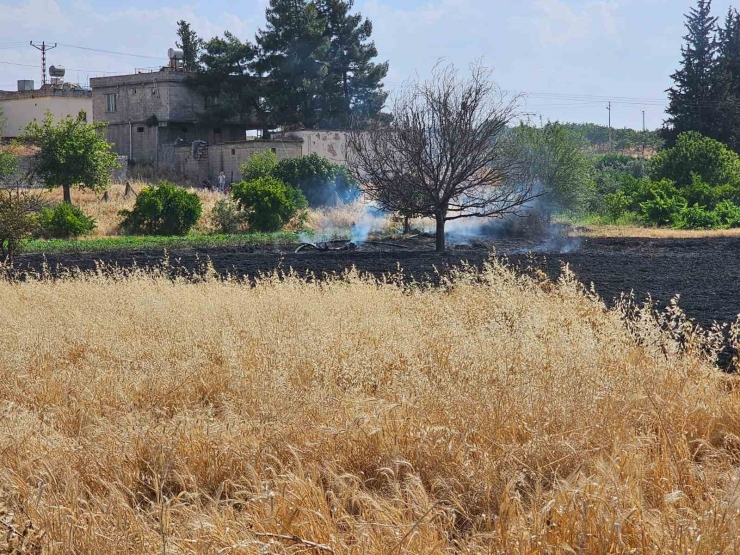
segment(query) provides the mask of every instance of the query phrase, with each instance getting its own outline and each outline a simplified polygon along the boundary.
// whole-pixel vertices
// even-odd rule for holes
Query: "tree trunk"
[[[435,218],[436,222],[436,252],[445,252],[445,224],[446,212],[438,212]]]
[[[68,185],[64,185],[63,188],[63,198],[64,202],[68,204],[72,204],[71,197],[71,187]]]
[[[403,233],[407,235],[410,231],[410,220],[409,216],[404,216],[403,227]]]

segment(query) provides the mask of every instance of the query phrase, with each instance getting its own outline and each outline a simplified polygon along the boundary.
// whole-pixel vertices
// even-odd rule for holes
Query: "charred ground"
[[[311,251],[295,253],[296,245],[275,245],[260,247],[179,250],[168,253],[170,265],[191,270],[201,267],[209,260],[218,273],[253,277],[279,270],[293,269],[297,274],[318,279],[327,274],[342,272],[354,266],[358,271],[379,276],[401,270],[405,279],[438,281],[440,275],[465,262],[479,266],[489,257],[493,246],[497,255],[506,257],[512,265],[540,267],[555,279],[566,262],[584,284],[593,283],[597,292],[609,303],[622,292],[633,291],[639,301],[650,295],[663,306],[676,294],[681,294],[680,305],[690,317],[706,327],[714,321],[732,321],[740,312],[740,238],[729,237],[694,239],[602,238],[570,239],[549,244],[519,240],[500,240],[453,247],[441,255],[433,252],[432,238],[418,237],[394,245],[364,245],[354,251],[319,252]],[[149,250],[20,256],[16,261],[16,271],[41,271],[45,263],[53,274],[64,268],[94,269],[98,263],[128,268],[135,264],[141,267],[161,265],[164,253],[160,250]]]

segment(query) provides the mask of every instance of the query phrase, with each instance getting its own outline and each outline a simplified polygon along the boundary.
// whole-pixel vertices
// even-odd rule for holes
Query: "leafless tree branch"
[[[380,204],[385,209],[403,214],[434,217],[437,223],[437,251],[444,250],[444,225],[446,221],[469,217],[490,218],[516,212],[518,208],[538,196],[509,143],[508,126],[516,114],[517,98],[507,98],[491,79],[491,71],[480,64],[472,64],[470,77],[461,78],[453,65],[435,67],[430,79],[411,82],[396,95],[392,104],[392,122],[388,124],[376,122],[349,133],[347,154],[350,170],[361,183],[366,195]]]

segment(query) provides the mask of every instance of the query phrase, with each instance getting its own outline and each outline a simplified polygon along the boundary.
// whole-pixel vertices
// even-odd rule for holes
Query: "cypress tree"
[[[324,82],[321,109],[321,127],[347,128],[353,116],[364,121],[377,117],[385,102],[387,94],[383,89],[382,80],[386,77],[388,70],[388,63],[375,63],[378,52],[370,38],[372,34],[372,23],[360,14],[350,14],[355,0],[316,0],[319,13],[326,21],[325,37],[329,40],[329,47],[326,58],[328,72]]]
[[[180,40],[176,44],[177,47],[183,50],[184,56],[184,62],[185,68],[189,71],[196,71],[198,68],[198,58],[201,45],[201,41],[198,37],[195,31],[192,30],[190,24],[184,20],[179,20],[178,25],[177,34]]]
[[[669,100],[669,106],[666,111],[669,115],[662,131],[663,136],[669,145],[675,143],[676,136],[685,131],[697,131],[706,136],[716,137],[717,131],[715,124],[717,120],[716,95],[716,57],[718,46],[715,34],[717,17],[711,17],[711,0],[698,0],[697,4],[686,17],[685,25],[688,31],[684,38],[686,44],[682,48],[682,56],[681,67],[671,77],[676,85],[667,90]]]
[[[719,28],[718,35],[718,47],[716,88],[720,117],[717,123],[718,131],[718,139],[725,143],[736,152],[740,146],[740,15],[735,9],[730,8],[725,19],[724,27]]]
[[[325,59],[329,41],[325,36],[326,24],[313,3],[306,0],[270,0],[266,13],[266,28],[258,31],[256,42],[261,52],[254,66],[259,75],[265,78],[265,94],[274,120],[286,125],[301,125],[307,128],[314,128],[318,122],[318,97],[322,88],[322,81],[327,73]]]

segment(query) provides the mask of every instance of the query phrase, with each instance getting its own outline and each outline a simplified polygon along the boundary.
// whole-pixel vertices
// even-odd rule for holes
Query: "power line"
[[[160,56],[151,56],[118,52],[99,49],[74,45],[59,43],[60,46],[79,49],[89,51],[104,53],[108,54],[125,56],[141,58],[156,59],[160,60],[163,58]]]
[[[92,73],[116,74],[120,74],[120,72],[112,71],[94,70],[90,69],[74,68],[65,68],[71,71],[78,71]],[[14,66],[36,68],[41,68],[42,66],[37,65],[14,63],[12,62],[0,61],[0,64],[10,65]]]

